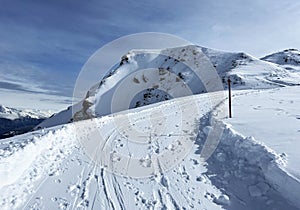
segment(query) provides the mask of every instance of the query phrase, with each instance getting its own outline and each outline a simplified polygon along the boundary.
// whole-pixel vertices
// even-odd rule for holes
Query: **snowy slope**
[[[180,98],[127,111],[116,114],[56,127],[8,139],[0,143],[0,201],[1,209],[135,209],[286,209],[299,209],[300,205],[297,197],[300,192],[300,183],[285,171],[284,159],[268,148],[249,137],[245,138],[224,124],[213,120],[212,116],[218,116],[223,117],[220,107],[214,109],[215,104],[211,104],[211,98],[222,97],[222,93],[211,93]],[[213,131],[212,126],[220,127],[224,131],[218,144],[211,142],[216,148],[208,159],[205,158],[207,144],[206,139]],[[134,127],[147,135],[137,136],[142,141],[149,142],[144,145],[140,142],[130,141],[128,137]],[[111,165],[95,164],[89,157],[98,157],[98,153],[106,164],[104,154],[111,154]],[[124,124],[116,129],[116,121],[128,116],[136,120],[132,125]],[[191,145],[181,163],[176,161],[176,155],[182,151],[176,148],[184,149],[183,145]],[[284,180],[293,187],[294,191],[287,191],[276,184]],[[94,156],[87,155],[89,141],[96,152]],[[124,158],[115,158],[114,154],[122,154],[130,159],[127,164],[123,164]],[[167,154],[169,151],[175,151],[170,158],[159,159],[161,154]],[[161,163],[166,159],[175,161],[172,165],[157,164],[157,159]],[[189,140],[191,136],[197,137],[194,143]],[[137,166],[141,170],[135,170],[130,166]],[[152,132],[158,135],[151,137]],[[97,147],[102,148],[99,154]],[[149,118],[152,123],[149,128]]]
[[[282,68],[284,68],[288,74],[288,78],[286,78],[285,82],[292,82],[292,84],[299,85],[300,83],[298,77],[299,79],[300,73],[300,51],[295,49],[289,49],[269,55],[266,56],[261,59],[263,60],[272,63],[276,64]]]
[[[251,135],[257,140],[263,143],[287,159],[286,167],[287,171],[299,180],[300,180],[300,169],[299,165],[300,155],[300,109],[299,111],[300,103],[299,95],[300,93],[300,89],[299,85],[294,87],[288,87],[269,90],[265,90],[242,92],[234,92],[233,103],[233,109],[234,117],[225,121],[230,124],[231,124],[233,129],[245,135]]]
[[[67,109],[52,115],[48,118],[36,126],[35,126],[34,130],[37,130],[43,128],[52,127],[58,125],[62,125],[68,123],[73,122],[73,113],[79,112],[82,107],[82,102],[80,102],[72,106],[69,106]]]
[[[284,68],[272,63],[257,59],[244,53],[236,53],[224,52],[191,45],[183,47],[158,50],[133,50],[123,57],[119,65],[107,73],[105,77],[91,88],[86,95],[85,99],[73,109],[66,110],[50,119],[43,122],[38,126],[42,128],[99,116],[103,116],[115,112],[146,105],[170,99],[174,97],[180,97],[188,95],[214,91],[209,89],[204,85],[209,81],[220,81],[224,85],[215,85],[217,91],[226,87],[226,83],[228,76],[233,80],[233,89],[250,89],[271,88],[299,84],[300,72],[291,72]],[[117,107],[113,107],[116,92],[124,88],[123,98],[133,99],[128,103],[122,103]],[[191,92],[176,91],[179,85],[184,86],[186,84]],[[140,92],[135,92],[134,86],[140,85],[146,91]],[[212,74],[213,67],[215,67],[217,75],[213,75],[213,79],[204,76]],[[199,72],[201,76],[200,80],[195,73],[195,72]],[[199,65],[199,63],[207,63],[204,65]],[[162,88],[167,91],[159,91]]]

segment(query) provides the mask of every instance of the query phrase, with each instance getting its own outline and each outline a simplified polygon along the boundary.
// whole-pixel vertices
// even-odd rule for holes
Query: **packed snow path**
[[[294,180],[294,185],[299,187],[299,183],[287,174],[281,166],[281,157],[257,142],[252,138],[244,138],[222,123],[214,121],[213,116],[217,113],[211,112],[212,106],[208,93],[173,100],[136,109],[110,116],[61,126],[16,137],[1,141],[0,148],[0,209],[176,209],[295,209],[299,206],[293,198],[300,193],[300,191],[286,192],[276,186],[274,179]],[[98,129],[104,130],[105,143],[100,146],[110,145],[112,149],[136,160],[139,159],[146,172],[135,171],[128,167],[124,171],[122,167],[105,169],[105,161],[100,164],[96,164],[91,159],[99,156],[92,156],[86,151],[90,151],[83,142],[92,140]],[[182,162],[168,165],[154,167],[151,157],[165,150],[174,150],[180,153],[172,143],[192,142],[190,137],[197,137]],[[128,124],[115,128],[114,119],[121,119],[129,114],[134,120],[136,127],[146,134],[143,139],[150,139],[153,130],[157,130],[161,134],[152,140],[144,151],[137,142],[128,142],[122,131],[128,132]],[[207,146],[206,141],[214,127],[222,128],[223,134],[219,139],[208,146],[215,147],[211,155],[206,161],[204,157],[208,157],[210,153],[202,153]],[[189,130],[182,130],[186,135],[178,135],[176,127],[181,127],[183,123]],[[179,103],[180,107],[178,114],[173,112]],[[112,158],[116,162],[121,160]],[[182,136],[187,138],[177,138]]]

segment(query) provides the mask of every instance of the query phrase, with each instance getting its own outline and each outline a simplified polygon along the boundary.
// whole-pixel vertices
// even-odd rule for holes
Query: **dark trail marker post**
[[[229,77],[228,79],[228,84],[229,98],[229,118],[232,118],[231,101],[231,81]]]

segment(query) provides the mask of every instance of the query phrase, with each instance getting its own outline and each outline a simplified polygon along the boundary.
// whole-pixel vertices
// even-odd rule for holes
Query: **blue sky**
[[[258,57],[287,48],[300,48],[300,2],[293,0],[205,0],[174,1],[168,0],[126,0],[38,0],[0,0],[0,68],[2,80],[0,88],[21,90],[31,92],[43,93],[66,96],[71,96],[76,78],[82,66],[95,51],[108,42],[125,35],[141,32],[161,32],[173,34],[181,37],[199,45],[229,51],[244,51]]]

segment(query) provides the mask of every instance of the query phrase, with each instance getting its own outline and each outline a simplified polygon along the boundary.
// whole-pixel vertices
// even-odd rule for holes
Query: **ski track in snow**
[[[147,178],[132,178],[113,174],[91,161],[83,151],[77,139],[86,135],[94,128],[100,126],[109,128],[109,117],[84,121],[63,126],[59,126],[49,129],[8,139],[0,142],[0,205],[2,210],[19,209],[235,209],[296,209],[297,201],[288,199],[299,195],[300,191],[285,191],[276,181],[285,180],[299,189],[299,184],[283,170],[280,156],[251,138],[240,135],[227,125],[221,122],[217,125],[224,127],[224,132],[216,149],[208,160],[204,161],[199,155],[203,147],[207,136],[211,129],[211,118],[217,113],[211,112],[205,95],[193,97],[201,107],[201,111],[195,118],[200,119],[200,124],[191,120],[197,128],[197,138],[194,146],[191,151],[180,164],[167,171],[158,173]],[[107,141],[118,141],[118,133],[108,129],[108,136]],[[187,97],[182,99],[175,99],[188,106],[191,98]],[[161,103],[157,109],[172,106],[172,102]],[[153,105],[149,108],[145,107],[143,111],[152,111]],[[80,133],[76,132],[79,124]],[[142,122],[146,119],[138,118]]]

